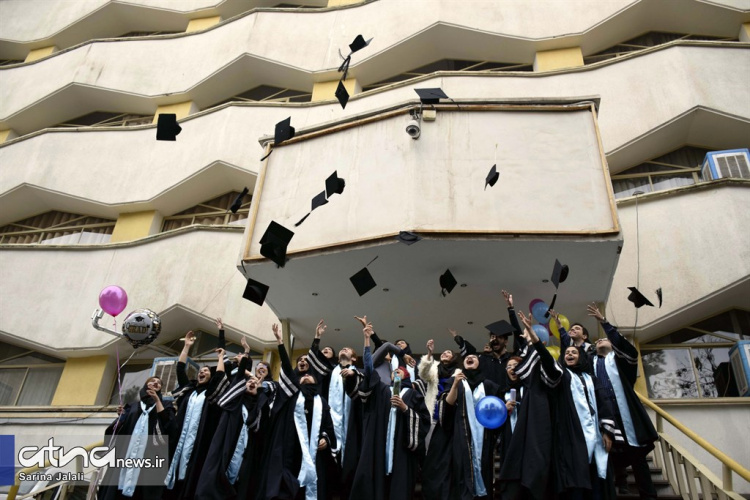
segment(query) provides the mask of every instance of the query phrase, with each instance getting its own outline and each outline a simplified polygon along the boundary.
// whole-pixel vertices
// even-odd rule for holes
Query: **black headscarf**
[[[481,383],[483,382],[486,377],[482,371],[479,367],[475,369],[463,369],[463,372],[469,385],[472,390]]]
[[[310,399],[319,394],[320,392],[320,385],[317,378],[313,372],[308,370],[308,372],[303,372],[300,376],[309,375],[316,381],[311,384],[300,384],[300,390],[303,395],[306,399]]]
[[[564,368],[566,368],[572,372],[580,375],[580,374],[589,372],[589,364],[588,357],[585,352],[583,348],[579,346],[571,346],[565,348],[560,354],[558,358],[558,363]],[[565,361],[565,352],[571,347],[575,347],[579,354],[577,363],[572,366],[567,365]]]
[[[148,380],[144,385],[139,391],[140,401],[144,403],[147,407],[151,406],[155,404],[155,402],[151,396],[147,394],[148,386]],[[162,397],[161,391],[157,391],[157,395],[161,401]],[[150,376],[149,380],[152,378]]]
[[[446,379],[452,377],[455,371],[457,363],[457,356],[454,354],[453,358],[450,363],[446,364],[442,363],[443,362],[439,360],[437,369],[438,371],[438,379]]]

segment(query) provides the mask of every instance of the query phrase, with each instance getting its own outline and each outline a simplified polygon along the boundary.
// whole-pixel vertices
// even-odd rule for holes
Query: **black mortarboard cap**
[[[635,287],[627,287],[631,292],[628,297],[628,300],[632,302],[635,306],[637,308],[647,305],[653,307],[653,304]]]
[[[350,280],[359,295],[362,296],[368,292],[376,286],[376,283],[368,269],[365,267],[359,271],[354,275],[350,277]]]
[[[295,136],[295,129],[291,125],[291,117],[290,117],[276,124],[275,128],[274,141],[275,145],[277,145],[284,141],[291,139]]]
[[[496,164],[494,165],[493,165],[486,178],[485,188],[485,190],[488,184],[491,187],[493,187],[499,178],[499,172],[497,172]]]
[[[445,296],[451,292],[457,284],[457,282],[455,278],[448,268],[440,277],[439,281],[441,288],[441,293]]]
[[[568,265],[562,265],[558,259],[556,259],[554,266],[552,275],[551,280],[557,290],[560,283],[562,283],[567,279],[569,271]]]
[[[230,207],[231,213],[235,213],[241,208],[244,197],[248,194],[249,190],[246,186],[244,188],[240,194],[235,199]]]
[[[490,324],[485,327],[491,333],[497,336],[508,336],[512,334],[514,330],[513,326],[509,322],[505,320],[501,320]]]
[[[260,240],[261,249],[260,254],[270,259],[280,267],[284,267],[286,260],[286,255],[287,247],[294,234],[292,231],[279,224],[272,220]]]
[[[355,37],[354,41],[348,45],[352,54],[368,46],[373,38],[366,40],[365,41],[364,37],[360,34]]]
[[[326,198],[326,193],[327,192],[323,191],[317,195],[312,199],[311,206],[311,211],[315,209],[328,203],[328,201]]]
[[[449,97],[439,88],[426,88],[422,89],[414,89],[423,104],[437,104],[442,97],[446,99]]]
[[[656,292],[658,298],[659,304],[659,308],[661,308],[663,300],[663,296],[662,289],[661,287],[657,289]]]
[[[344,85],[343,81],[339,81],[337,88],[335,92],[335,96],[339,102],[344,110],[349,100],[349,94]]]
[[[176,114],[160,114],[157,123],[157,132],[156,139],[162,141],[175,141],[182,129],[177,122]]]
[[[398,241],[407,245],[411,245],[423,239],[420,236],[412,232],[406,231],[400,231],[396,238]]]
[[[243,293],[243,298],[262,306],[264,302],[269,289],[270,288],[266,285],[250,278],[248,278],[246,287]]]
[[[334,193],[342,194],[345,187],[345,179],[337,177],[337,170],[325,180],[326,192],[326,196],[330,198]]]

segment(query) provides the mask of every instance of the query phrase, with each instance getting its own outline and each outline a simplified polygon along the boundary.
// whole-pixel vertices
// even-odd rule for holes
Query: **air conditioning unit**
[[[733,150],[716,151],[707,153],[702,164],[701,175],[704,181],[714,180],[724,178],[735,178],[750,179],[750,150],[746,148]]]
[[[739,396],[745,397],[750,396],[750,341],[739,341],[736,345],[731,348],[729,352],[730,361],[732,369],[736,381]]]
[[[160,378],[163,386],[162,391],[164,400],[171,401],[173,398],[171,394],[177,387],[178,383],[176,370],[179,357],[159,357],[154,359],[151,370],[150,376],[156,376]],[[187,375],[190,380],[196,379],[200,368],[198,364],[190,359],[187,359],[186,368]]]

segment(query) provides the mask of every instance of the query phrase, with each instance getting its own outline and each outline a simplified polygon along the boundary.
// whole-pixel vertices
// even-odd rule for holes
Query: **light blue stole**
[[[344,394],[343,383],[343,379],[340,374],[342,370],[341,366],[337,365],[332,372],[329,388],[328,400],[335,434],[337,443],[337,449],[331,451],[335,453],[341,450],[341,458],[342,464],[345,450],[345,445],[348,428],[348,423],[351,406],[351,399],[348,394]]]
[[[511,427],[511,433],[514,432],[517,421],[520,404],[521,404],[519,400],[522,399],[523,386],[520,386],[517,391],[516,399],[517,403],[515,407],[513,412],[509,414],[509,419]],[[510,401],[510,390],[505,395],[505,402]]]
[[[605,368],[615,394],[617,404],[623,424],[625,435],[629,445],[637,447],[642,446],[638,442],[630,411],[627,404],[627,400],[615,361],[615,352],[609,352],[605,358]],[[595,374],[596,372],[596,363],[595,365]]]
[[[301,487],[306,487],[305,496],[306,500],[317,500],[317,486],[316,457],[318,445],[318,438],[320,430],[322,415],[322,403],[319,395],[314,396],[312,423],[309,437],[307,431],[307,423],[304,411],[305,401],[304,395],[300,392],[295,404],[294,415],[294,421],[300,444],[302,453],[302,459],[300,471],[297,478]]]
[[[396,421],[396,412],[399,410],[395,407],[391,407],[389,415],[387,431],[386,454],[386,475],[390,475],[393,467],[393,460],[394,444]],[[410,388],[404,387],[400,392],[399,396],[403,399],[403,397]],[[391,386],[391,391],[393,395],[394,388]]]
[[[608,454],[604,446],[598,423],[598,409],[596,403],[594,384],[590,376],[587,372],[582,374],[586,384],[585,389],[580,379],[576,374],[571,372],[571,394],[587,446],[588,460],[590,464],[594,458],[596,463],[598,476],[606,479]],[[589,400],[594,411],[592,416],[589,404]],[[585,390],[588,394],[588,399],[584,392]]]
[[[144,455],[148,442],[149,413],[157,406],[155,404],[147,409],[144,403],[140,402],[142,413],[138,419],[132,433],[126,454],[124,459],[142,459]],[[129,497],[133,496],[137,483],[141,468],[131,467],[129,468],[121,468],[118,483],[118,490],[121,490],[123,495]]]
[[[206,391],[194,391],[190,396],[188,401],[182,429],[176,449],[165,480],[166,487],[171,490],[174,487],[175,479],[184,480],[194,445],[201,417],[203,406],[206,396]]]
[[[485,395],[484,383],[480,383],[472,392],[468,382],[464,380],[462,383],[464,390],[466,406],[466,411],[471,431],[472,447],[472,461],[474,481],[474,496],[483,496],[488,495],[482,478],[481,461],[484,433],[484,427],[477,421],[475,410],[475,401],[481,400]]]
[[[249,413],[243,404],[241,407],[242,413],[242,425],[240,435],[230,462],[226,472],[227,477],[230,484],[234,484],[237,479],[245,450],[247,445],[248,437],[248,431],[246,423]]]

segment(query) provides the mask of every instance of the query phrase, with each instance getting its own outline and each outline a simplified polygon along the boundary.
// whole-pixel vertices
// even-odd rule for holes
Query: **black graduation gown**
[[[479,498],[493,498],[493,453],[498,431],[484,429],[483,444],[481,452],[482,468],[482,479],[488,495],[480,497],[474,494],[473,465],[471,456],[472,438],[471,430],[466,406],[465,389],[463,383],[458,386],[457,402],[453,405],[448,404],[446,400],[449,390],[443,392],[438,403],[439,426],[446,431],[444,435],[448,438],[449,444],[443,447],[442,453],[451,458],[443,463],[449,462],[447,470],[435,471],[441,478],[443,488],[450,484],[449,488],[450,494],[442,498],[468,500]],[[500,387],[490,379],[484,378],[483,382],[486,396],[501,396]],[[438,449],[433,450],[431,441],[430,453],[438,453]],[[431,484],[428,489],[436,489]],[[453,378],[449,383],[452,387]]]
[[[217,404],[223,410],[206,457],[204,466],[196,488],[195,498],[220,500],[234,498],[245,498],[248,489],[257,492],[257,476],[262,448],[262,428],[267,419],[263,419],[263,413],[267,408],[269,399],[265,392],[259,388],[257,397],[246,393],[244,372],[250,358],[244,357],[240,363],[238,372],[232,378],[229,388]],[[243,425],[248,425],[248,441],[240,474],[234,485],[229,483],[226,472],[233,456]],[[248,411],[247,421],[243,420],[242,408],[245,407]],[[243,469],[252,473],[242,474]]]
[[[512,482],[518,483],[530,493],[532,499],[543,499],[550,486],[550,475],[552,452],[552,418],[549,391],[560,383],[562,371],[540,340],[533,345],[524,347],[520,353],[523,360],[514,370],[523,383],[525,395],[519,409],[515,430],[506,446],[500,473],[500,481],[505,483]],[[501,489],[505,490],[509,485],[502,484]]]
[[[294,419],[294,411],[300,389],[299,378],[292,368],[290,361],[284,347],[280,344],[279,349],[282,368],[269,418],[271,422],[267,437],[267,445],[263,453],[261,478],[256,499],[261,500],[304,498],[304,489],[300,487],[297,477],[302,464],[302,453]],[[336,440],[329,408],[325,399],[321,397],[322,403],[321,425],[319,435],[311,438],[317,441],[322,438],[328,440],[328,448],[316,452],[316,470],[318,478],[318,500],[327,500],[325,480],[325,461],[323,455],[336,447]],[[309,433],[313,414],[313,398],[306,398],[305,407]]]
[[[390,414],[392,391],[390,386],[382,382],[377,372],[373,370],[369,378],[362,384],[359,393],[363,405],[362,444],[359,462],[355,473],[350,499],[355,500],[408,500],[412,499],[417,476],[420,455],[424,453],[425,439],[429,430],[431,420],[421,392],[412,388],[405,393],[402,398],[408,409],[404,412],[397,410],[396,426],[394,434],[394,444],[392,474],[386,475],[386,450],[388,419]],[[408,382],[402,382],[402,388],[411,386]]]
[[[164,491],[163,479],[166,475],[168,462],[165,462],[161,470],[162,481],[159,485],[137,486],[134,493],[133,497],[125,497],[117,488],[120,468],[108,468],[97,494],[98,500],[133,499],[139,499],[154,500],[161,499]],[[139,401],[125,405],[122,413],[105,431],[105,444],[109,443],[112,435],[127,437],[113,442],[116,447],[116,457],[121,458],[126,455],[130,437],[136,426],[137,421],[143,413]],[[144,457],[153,457],[159,453],[154,446],[152,437],[160,431],[166,443],[168,437],[173,431],[175,416],[175,412],[171,402],[163,402],[164,410],[158,414],[155,407],[148,415],[148,429],[149,437],[144,455]],[[142,388],[141,393],[142,400],[150,407],[151,398],[146,396]],[[167,446],[161,447],[167,452]],[[142,475],[139,479],[143,479]]]
[[[654,449],[654,442],[658,440],[658,434],[649,416],[633,388],[637,378],[638,362],[638,351],[628,340],[623,337],[613,325],[606,322],[601,324],[611,344],[615,355],[615,361],[622,384],[637,440],[639,445],[643,447],[641,451],[644,455]],[[616,417],[616,428],[622,432],[622,436],[625,437],[625,430],[616,404],[610,403],[611,408]],[[597,356],[592,362],[597,363]],[[632,446],[636,443],[627,443]]]
[[[571,389],[572,378],[579,375],[563,367],[563,373],[560,383],[553,392],[551,399],[553,406],[554,423],[553,436],[553,464],[555,475],[556,491],[561,494],[567,490],[576,489],[592,490],[592,481],[591,470],[588,458],[588,451]],[[600,422],[613,419],[608,409],[608,405],[601,405],[601,387],[596,378],[592,376],[591,381],[594,385],[596,401],[590,404],[595,404],[601,432],[605,432]],[[589,367],[587,362],[584,371],[589,373]]]
[[[176,398],[178,408],[174,430],[170,439],[170,458],[174,453],[182,431],[189,399],[193,393],[205,391],[206,395],[194,444],[184,480],[176,480],[172,490],[167,490],[166,497],[177,499],[192,499],[195,495],[195,490],[204,465],[206,456],[215,432],[222,411],[216,404],[219,398],[228,387],[229,382],[224,371],[215,372],[207,383],[202,386],[198,385],[196,380],[188,380],[185,363],[177,362],[178,387],[173,394]]]

